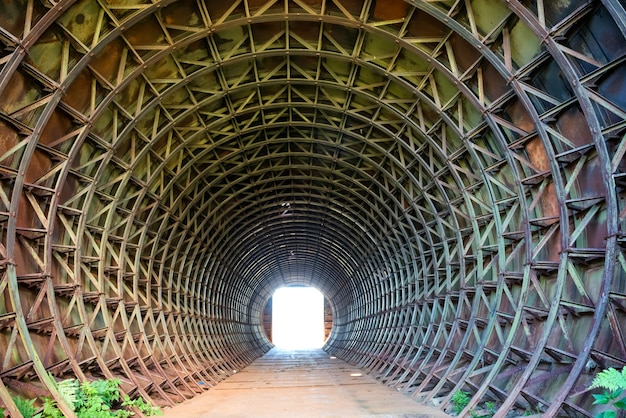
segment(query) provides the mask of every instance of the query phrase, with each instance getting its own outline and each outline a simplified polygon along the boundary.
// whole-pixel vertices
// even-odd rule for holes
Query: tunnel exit
[[[277,347],[291,349],[319,348],[323,345],[325,337],[324,320],[324,296],[317,289],[309,287],[283,287],[274,292],[272,304],[272,341]]]

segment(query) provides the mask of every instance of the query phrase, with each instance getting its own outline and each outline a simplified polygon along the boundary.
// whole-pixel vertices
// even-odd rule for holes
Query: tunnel
[[[622,0],[2,0],[0,10],[0,407],[19,417],[13,395],[50,393],[67,416],[73,416],[53,383],[61,379],[120,378],[122,392],[167,408],[208,390],[271,349],[263,315],[274,291],[283,286],[311,286],[323,292],[332,316],[332,328],[323,350],[358,367],[421,404],[435,401],[445,410],[458,390],[471,395],[462,416],[483,401],[494,401],[497,417],[528,409],[550,416],[594,416],[592,380],[601,369],[626,367],[626,11]]]

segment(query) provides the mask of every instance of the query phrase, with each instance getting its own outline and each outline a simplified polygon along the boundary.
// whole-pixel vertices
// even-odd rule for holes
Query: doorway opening
[[[272,341],[277,347],[289,349],[298,349],[319,348],[323,345],[325,338],[324,313],[324,296],[317,289],[310,287],[284,287],[276,290],[272,298]]]

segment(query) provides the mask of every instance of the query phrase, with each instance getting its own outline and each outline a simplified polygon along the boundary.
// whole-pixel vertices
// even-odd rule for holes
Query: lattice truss
[[[19,416],[10,394],[51,392],[63,407],[51,379],[120,377],[123,392],[167,406],[196,395],[270,349],[260,316],[274,289],[285,284],[311,284],[324,292],[333,309],[334,327],[326,349],[423,402],[437,400],[444,409],[458,389],[472,393],[465,412],[488,399],[497,403],[499,417],[515,408],[537,407],[548,415],[593,415],[588,384],[599,369],[626,365],[625,153],[626,149],[626,13],[620,0],[572,1],[233,0],[6,0],[0,3],[0,348],[0,400],[13,415]]]

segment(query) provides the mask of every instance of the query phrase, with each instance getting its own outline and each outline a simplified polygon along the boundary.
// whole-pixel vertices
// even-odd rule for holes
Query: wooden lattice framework
[[[50,379],[120,377],[123,391],[167,406],[196,395],[264,353],[270,346],[262,325],[263,308],[275,288],[289,283],[318,286],[332,304],[334,326],[326,349],[425,403],[436,398],[444,409],[455,391],[466,390],[473,396],[464,413],[487,399],[497,402],[499,418],[514,408],[538,407],[547,415],[593,415],[589,384],[598,369],[626,366],[626,162],[626,12],[621,1],[417,0],[5,0],[0,5],[0,373],[0,399],[11,414],[19,416],[10,394],[50,392],[64,406]]]

